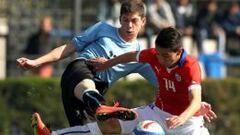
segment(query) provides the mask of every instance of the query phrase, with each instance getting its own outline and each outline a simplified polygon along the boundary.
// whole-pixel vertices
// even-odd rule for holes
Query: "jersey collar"
[[[181,60],[179,60],[177,65],[180,67],[182,66],[186,58],[187,54],[187,52],[183,49],[182,48],[182,53],[180,59]]]
[[[167,72],[169,73],[173,70],[177,68],[182,66],[186,58],[187,54],[185,50],[183,49],[182,48],[182,53],[178,62],[174,67],[170,68],[166,68]]]

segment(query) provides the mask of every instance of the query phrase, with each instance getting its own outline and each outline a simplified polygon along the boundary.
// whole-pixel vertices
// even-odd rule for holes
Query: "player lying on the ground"
[[[101,122],[90,123],[86,125],[63,129],[51,133],[53,134],[60,134],[78,132],[76,133],[93,134],[130,134],[139,121],[146,120],[154,120],[161,124],[166,134],[177,135],[193,134],[202,135],[208,135],[209,133],[207,129],[204,125],[203,114],[211,119],[216,118],[216,115],[206,107],[201,111],[201,71],[197,59],[186,54],[181,44],[181,34],[176,29],[169,27],[160,31],[155,42],[156,48],[147,49],[139,52],[133,52],[124,54],[107,61],[97,68],[100,69],[104,69],[119,63],[134,61],[150,63],[156,74],[160,85],[159,93],[155,96],[157,97],[155,102],[146,106],[135,108],[134,110],[139,115],[135,120],[125,121],[115,119],[111,119]],[[34,114],[34,118],[39,135],[48,135],[50,132],[42,123],[38,114]],[[47,132],[48,134],[40,134],[43,132]]]
[[[69,135],[78,133],[80,135],[91,135],[89,134],[96,135],[100,135],[104,133],[109,133],[110,131],[103,127],[109,127],[106,125],[113,125],[117,123],[118,123],[116,119],[115,120],[111,119],[104,122],[99,122],[97,123],[95,122],[91,124],[87,124],[84,126],[77,126],[68,128],[60,129],[62,130],[51,131],[51,129],[45,126],[45,125],[42,121],[39,114],[38,113],[34,113],[32,119],[32,124],[34,131],[34,135],[50,135],[50,134],[54,135],[65,134]],[[138,124],[138,122],[146,120],[152,120],[156,121],[157,120],[153,118],[155,117],[148,117],[152,115],[149,112],[145,112],[144,109],[155,108],[156,110],[156,107],[154,107],[154,104],[149,104],[151,105],[140,107],[139,111],[140,110],[141,110],[139,116],[136,120],[134,120],[129,130],[124,132],[129,133],[130,133],[134,127],[135,124]],[[216,114],[211,110],[211,106],[208,104],[204,102],[201,103],[201,108],[198,112],[198,115],[204,115],[206,119],[210,122],[212,120],[216,118]],[[143,112],[144,118],[141,116]],[[123,133],[122,129],[119,133]],[[149,111],[151,112],[155,109],[151,110]],[[128,124],[128,122],[125,123]]]

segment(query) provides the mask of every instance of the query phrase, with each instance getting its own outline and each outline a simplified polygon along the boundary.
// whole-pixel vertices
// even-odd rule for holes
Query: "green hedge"
[[[0,117],[1,121],[0,128],[0,134],[8,135],[12,134],[12,128],[17,127],[18,132],[22,132],[26,134],[31,134],[30,118],[32,113],[36,111],[40,112],[45,122],[50,123],[51,127],[56,128],[68,127],[66,118],[63,110],[61,98],[61,92],[58,78],[47,79],[43,79],[36,77],[25,77],[23,78],[10,78],[0,81]],[[218,114],[218,119],[207,125],[211,133],[211,134],[222,135],[228,134],[231,135],[237,135],[240,131],[240,107],[237,105],[240,104],[240,79],[227,79],[225,80],[206,80],[203,84],[203,100],[211,103],[214,110]],[[122,80],[114,85],[105,96],[109,105],[116,101],[120,101],[121,106],[131,107],[135,107],[147,104],[154,101],[154,96],[157,91],[144,80],[130,81]]]
[[[17,127],[20,132],[26,132],[27,134],[31,134],[30,120],[32,113],[36,111],[40,112],[44,116],[44,120],[53,124],[53,127],[60,127],[67,126],[66,120],[63,109],[61,99],[59,83],[59,79],[43,79],[31,77],[32,78],[10,78],[4,81],[0,81],[0,96],[3,101],[2,103],[5,108],[0,108],[0,116],[5,115],[6,117],[5,121],[3,122],[4,128],[1,127],[0,134],[8,135],[11,134],[11,127]]]

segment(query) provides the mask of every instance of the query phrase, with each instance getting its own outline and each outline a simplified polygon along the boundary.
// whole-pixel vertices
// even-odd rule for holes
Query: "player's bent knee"
[[[77,85],[74,89],[74,93],[75,97],[78,97],[76,98],[81,99],[82,97],[82,93],[83,95],[84,91],[90,89],[95,90],[96,89],[94,81],[90,79],[85,79],[83,80],[79,83]]]

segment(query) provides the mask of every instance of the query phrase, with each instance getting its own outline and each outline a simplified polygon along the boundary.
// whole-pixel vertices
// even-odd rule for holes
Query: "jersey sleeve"
[[[138,52],[136,59],[138,62],[145,63],[151,63],[151,61],[153,58],[155,53],[155,49],[151,48],[149,49],[145,49],[141,51]]]
[[[79,51],[81,51],[88,45],[92,42],[96,40],[98,37],[98,35],[103,28],[105,24],[106,23],[100,22],[97,23],[86,30],[78,36],[74,37],[71,42],[76,48]]]
[[[137,70],[133,72],[136,73],[138,73],[139,74],[147,80],[148,80],[149,83],[156,88],[160,88],[159,87],[158,81],[155,74],[153,70],[149,64],[141,64],[142,66],[136,69]]]
[[[187,89],[191,90],[196,89],[201,89],[201,70],[198,62],[197,61],[195,62],[190,66],[192,67],[189,67],[189,71],[188,75],[189,73],[189,78],[188,82],[189,84],[189,88]]]

